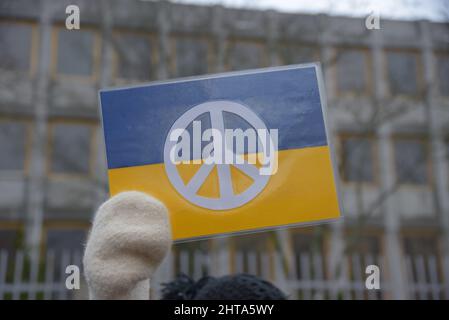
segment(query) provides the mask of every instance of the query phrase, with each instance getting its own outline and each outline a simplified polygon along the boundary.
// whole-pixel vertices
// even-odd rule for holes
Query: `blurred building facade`
[[[308,228],[298,228],[174,245],[172,254],[159,271],[158,278],[165,281],[181,270],[196,276],[206,273],[218,275],[244,271],[259,274],[275,282],[295,298],[317,298],[449,298],[449,46],[449,24],[420,21],[408,22],[381,20],[380,30],[367,30],[364,19],[296,14],[226,8],[221,6],[199,6],[175,4],[164,1],[35,1],[15,0],[0,3],[0,248],[12,254],[20,247],[43,254],[49,250],[82,250],[93,213],[107,197],[107,182],[103,140],[99,119],[97,93],[100,88],[194,75],[271,66],[321,61],[324,74],[332,142],[338,162],[344,218],[339,223]],[[368,295],[364,288],[365,266],[372,263],[381,266],[382,291]],[[65,7],[76,3],[81,9],[81,30],[65,29]],[[353,282],[344,296],[328,293]]]

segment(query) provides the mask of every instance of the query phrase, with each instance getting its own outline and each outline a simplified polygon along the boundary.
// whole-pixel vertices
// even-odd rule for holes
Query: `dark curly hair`
[[[245,274],[230,275],[217,278],[207,276],[195,281],[185,274],[181,274],[172,282],[162,284],[162,299],[165,300],[283,300],[287,298],[279,289],[269,282],[257,277],[253,275]]]

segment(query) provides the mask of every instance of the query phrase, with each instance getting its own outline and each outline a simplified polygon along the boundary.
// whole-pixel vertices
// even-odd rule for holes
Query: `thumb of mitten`
[[[143,193],[133,191],[120,193],[107,201],[99,208],[95,216],[85,251],[83,261],[85,275],[89,289],[90,299],[149,299],[149,280],[155,270],[166,255],[171,245],[171,235],[167,209],[163,204],[154,198]]]

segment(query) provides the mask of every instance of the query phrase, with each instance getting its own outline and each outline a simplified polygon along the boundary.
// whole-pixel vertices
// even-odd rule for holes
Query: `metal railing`
[[[291,257],[287,267],[284,259],[279,253],[255,252],[237,252],[229,259],[230,273],[250,273],[261,277],[273,283],[286,293],[290,299],[387,299],[391,298],[385,263],[382,256],[353,254],[343,257],[340,272],[335,273],[329,272],[328,260],[319,253],[298,253]],[[66,286],[66,268],[69,264],[79,266],[82,275],[82,253],[69,251],[54,252],[50,251],[40,256],[30,256],[22,251],[9,252],[2,250],[0,254],[0,299],[87,299],[87,288],[82,278],[81,290],[69,290]],[[442,260],[432,255],[409,255],[404,258],[404,267],[408,299],[447,299],[447,288],[445,288],[442,269],[444,264]],[[175,254],[170,254],[153,277],[151,284],[151,296],[154,300],[160,297],[161,283],[173,280],[177,274],[184,273],[196,279],[206,275],[216,276],[216,262],[208,252],[200,251],[181,251]],[[380,290],[368,290],[365,285],[366,276],[365,269],[367,264],[377,264],[381,271]]]

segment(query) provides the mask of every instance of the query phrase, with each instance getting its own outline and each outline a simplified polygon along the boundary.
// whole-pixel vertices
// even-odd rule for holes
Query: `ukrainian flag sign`
[[[147,193],[161,200],[169,208],[173,239],[178,240],[316,222],[337,219],[340,213],[330,149],[326,132],[320,69],[318,65],[308,64],[228,73],[152,83],[136,87],[102,90],[100,97],[111,196],[123,191],[135,190]]]

